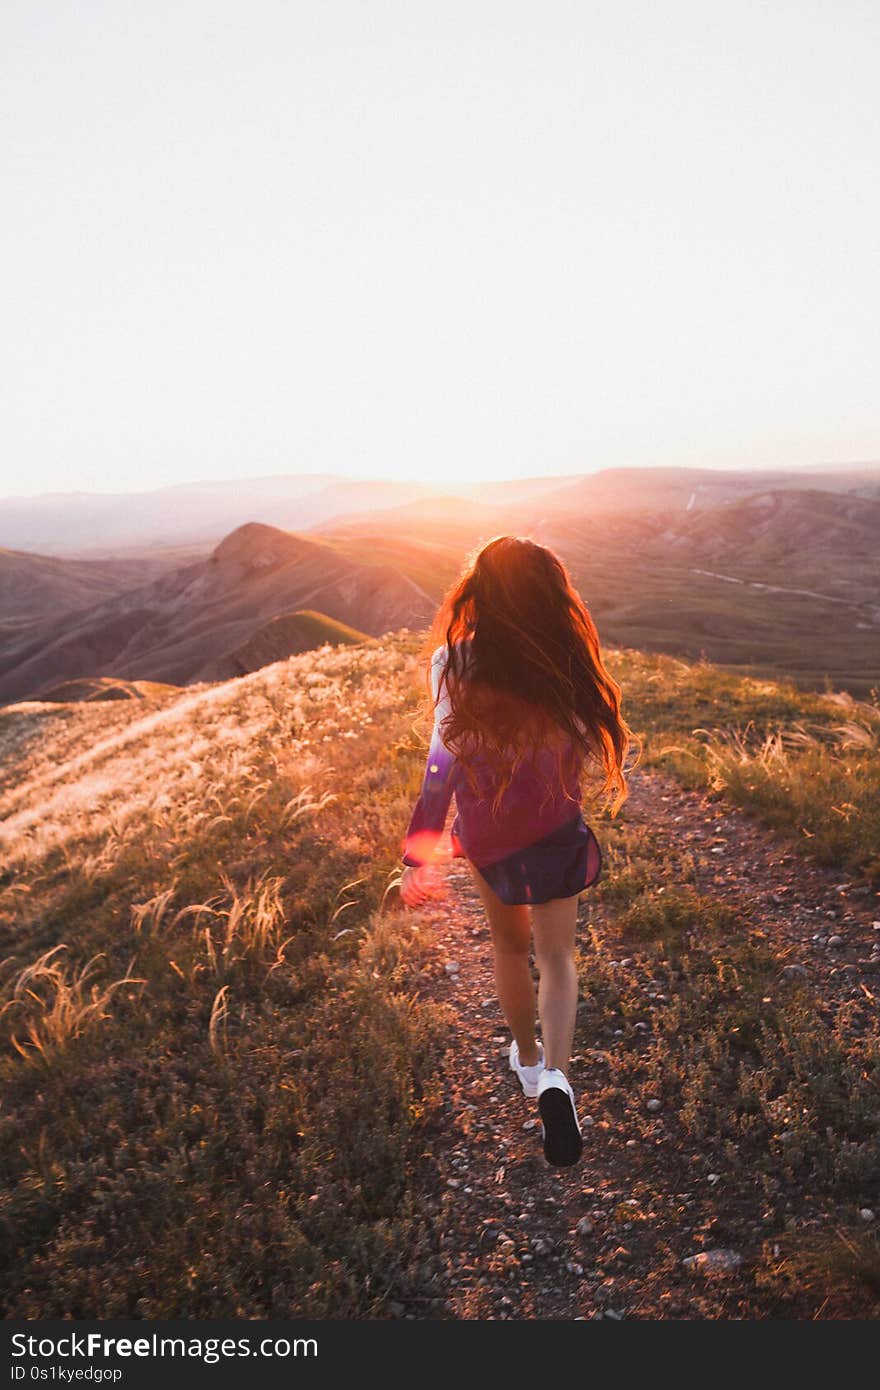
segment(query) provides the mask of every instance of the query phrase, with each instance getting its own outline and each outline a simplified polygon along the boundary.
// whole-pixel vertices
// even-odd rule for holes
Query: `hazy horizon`
[[[727,473],[754,473],[773,472],[800,473],[872,470],[880,469],[880,459],[858,459],[833,461],[799,465],[756,464],[748,466],[702,464],[678,465],[659,462],[653,465],[638,465],[622,464],[546,473],[537,472],[501,475],[496,479],[463,481],[445,484],[441,481],[421,480],[425,486],[438,492],[465,493],[488,482],[513,483],[557,476],[562,479],[592,476],[599,473],[624,471],[644,467]],[[301,470],[249,475],[243,474],[224,478],[208,476],[188,478],[141,487],[121,488],[117,487],[55,488],[40,492],[14,490],[0,494],[0,502],[11,499],[35,500],[43,497],[73,495],[124,495],[175,489],[258,483],[290,478],[309,477],[326,477],[336,482],[394,484],[412,480],[389,476],[347,474],[343,471],[332,473],[321,470]]]
[[[96,0],[84,9],[6,5],[0,17],[4,191],[0,429],[7,497],[63,492],[139,492],[168,485],[323,472],[359,479],[421,480],[446,491],[473,482],[624,467],[801,468],[880,457],[875,395],[880,355],[877,151],[880,133],[875,71],[880,11],[857,0],[835,5],[677,0],[661,9],[628,0],[609,6],[410,0],[374,5],[189,0],[137,8]]]

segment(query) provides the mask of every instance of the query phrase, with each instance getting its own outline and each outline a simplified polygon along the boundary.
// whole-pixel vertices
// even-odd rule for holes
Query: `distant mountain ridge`
[[[65,557],[112,558],[155,552],[157,546],[211,547],[249,516],[300,533],[419,504],[442,513],[452,495],[463,512],[484,507],[536,518],[578,510],[584,512],[684,510],[729,502],[750,493],[769,490],[818,489],[880,498],[879,463],[800,470],[666,467],[587,468],[581,473],[449,484],[440,469],[430,482],[414,479],[353,478],[334,474],[283,474],[233,480],[203,480],[129,493],[61,492],[27,497],[0,497],[0,547]]]
[[[426,495],[431,490],[421,483],[389,480],[361,480],[332,475],[293,474],[230,481],[209,480],[129,493],[58,493],[29,497],[0,497],[0,546],[67,556],[92,554],[111,555],[123,549],[129,554],[159,545],[212,545],[240,523],[243,516],[259,516],[280,527],[301,531],[344,511],[367,512]]]

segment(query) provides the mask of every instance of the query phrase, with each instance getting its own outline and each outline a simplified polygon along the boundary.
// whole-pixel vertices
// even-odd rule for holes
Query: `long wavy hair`
[[[517,768],[525,761],[538,770],[538,754],[550,748],[556,755],[553,776],[558,779],[590,767],[601,775],[601,790],[614,816],[628,794],[624,764],[631,745],[639,744],[621,714],[621,689],[604,666],[595,624],[560,558],[553,551],[529,539],[504,535],[485,543],[444,598],[426,638],[424,656],[444,643],[447,650],[444,672],[452,708],[440,731],[476,791],[478,762],[492,768],[495,812]],[[544,770],[549,795],[553,786]]]

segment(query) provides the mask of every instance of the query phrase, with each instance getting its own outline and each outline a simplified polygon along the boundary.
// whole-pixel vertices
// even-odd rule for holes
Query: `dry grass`
[[[630,720],[645,739],[647,765],[663,766],[691,785],[703,785],[758,814],[767,824],[789,835],[821,863],[880,879],[880,710],[875,693],[872,701],[857,701],[845,693],[807,694],[786,683],[731,676],[705,662],[692,663],[627,651],[614,654],[612,665],[626,693]]]
[[[102,984],[92,980],[98,964],[104,953],[98,953],[78,968],[70,966],[58,958],[69,947],[61,943],[46,951],[33,962],[16,973],[3,993],[6,997],[0,1008],[0,1017],[6,1029],[5,1041],[27,1061],[48,1064],[57,1058],[72,1041],[107,1018],[110,1002],[117,989],[147,982],[128,973],[116,980]]]
[[[581,1034],[595,1057],[606,1059],[609,1088],[597,1105],[612,1109],[649,1154],[658,1137],[648,1101],[661,1101],[663,1146],[656,1159],[690,1193],[713,1193],[705,1212],[717,1242],[745,1252],[751,1265],[759,1248],[749,1316],[862,1316],[880,1312],[877,1243],[869,1225],[859,1230],[859,1211],[880,1205],[880,1021],[870,989],[828,993],[820,979],[784,977],[789,948],[755,913],[744,917],[704,888],[705,876],[685,853],[660,855],[651,828],[621,819],[605,835],[606,875],[590,900],[590,944],[579,963],[583,994]],[[785,1232],[760,1254],[763,1231]],[[664,1191],[665,1177],[658,1173],[657,1190]]]
[[[5,1098],[0,1137],[0,1277],[7,1311],[24,1316],[380,1316],[388,1300],[418,1290],[430,1302],[431,1235],[425,1213],[432,1172],[422,1131],[437,1105],[443,1014],[414,996],[426,946],[390,896],[408,811],[421,774],[421,743],[400,733],[419,718],[418,638],[405,636],[382,645],[318,650],[222,685],[191,688],[149,709],[131,704],[8,708],[0,718],[1,924],[7,945],[0,1027],[0,1076]]]
[[[318,650],[217,686],[192,687],[151,704],[28,705],[0,711],[0,929],[4,939],[0,1030],[0,1281],[7,1315],[30,1317],[381,1316],[392,1297],[435,1308],[438,1234],[430,1215],[436,1182],[428,1128],[439,1103],[445,1015],[418,997],[419,974],[431,947],[393,897],[403,833],[420,780],[427,734],[416,633],[358,647]],[[834,1190],[858,1187],[876,1149],[868,1115],[868,1061],[836,1055],[821,1063],[811,1025],[791,1017],[759,1035],[762,958],[735,960],[737,994],[715,956],[687,945],[696,906],[688,894],[658,910],[648,898],[652,847],[643,844],[606,881],[635,939],[690,958],[693,983],[650,1066],[679,1101],[693,1136],[732,1126],[746,1147],[778,1128],[780,1103],[806,1113],[783,1152],[766,1143],[768,1183],[787,1165]],[[649,757],[779,820],[808,848],[863,864],[877,764],[875,713],[767,683],[737,681],[710,668],[620,652],[612,657]],[[766,1085],[744,1080],[737,1044],[712,1053],[710,1013],[761,1047]],[[628,1008],[619,977],[590,982],[615,1016]],[[842,1139],[829,1149],[821,1135],[830,1123]]]
[[[803,1304],[805,1296],[812,1301],[814,1318],[832,1317],[873,1319],[880,1315],[880,1241],[875,1233],[857,1228],[842,1228],[826,1233],[786,1238],[769,1244],[756,1275],[756,1284],[779,1316],[792,1316],[791,1309]]]

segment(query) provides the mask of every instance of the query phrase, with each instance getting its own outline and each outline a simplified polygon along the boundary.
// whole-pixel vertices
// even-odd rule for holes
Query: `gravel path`
[[[452,1006],[455,1022],[447,1060],[447,1096],[433,1146],[442,1186],[435,1218],[440,1230],[443,1295],[432,1313],[459,1318],[748,1317],[767,1315],[753,1278],[754,1265],[776,1236],[796,1224],[819,1225],[830,1217],[805,1193],[770,1208],[753,1175],[735,1170],[712,1173],[703,1155],[686,1151],[672,1115],[614,1085],[620,1049],[631,1044],[621,1030],[591,1030],[589,1002],[581,1004],[571,1076],[585,1128],[585,1156],[574,1170],[552,1171],[543,1160],[535,1102],[524,1099],[507,1063],[508,1034],[493,994],[490,943],[483,912],[467,871],[454,862],[449,871],[450,898],[422,914],[433,930],[437,953],[427,994]],[[653,772],[640,771],[632,777],[627,819],[651,829],[659,865],[668,864],[668,882],[675,882],[674,860],[685,850],[692,856],[698,890],[736,908],[747,929],[769,937],[782,971],[806,972],[829,1001],[851,1000],[853,1009],[875,1009],[880,982],[880,904],[873,890],[810,864],[744,813]],[[586,894],[580,912],[582,950],[590,950],[587,923],[613,935],[613,909]],[[646,1001],[657,997],[657,981],[644,979]],[[639,970],[639,960],[622,963]]]

